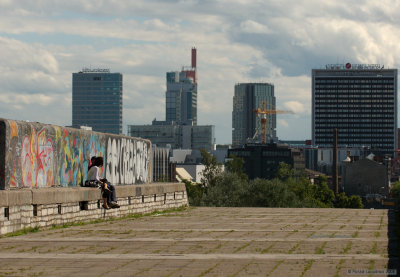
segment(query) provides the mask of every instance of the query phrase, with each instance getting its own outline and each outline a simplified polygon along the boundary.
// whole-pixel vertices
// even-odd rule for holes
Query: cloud
[[[304,107],[302,103],[295,101],[289,101],[284,103],[284,106],[291,111],[293,111],[295,113],[303,113],[304,111]]]
[[[242,32],[248,33],[263,34],[269,34],[273,32],[268,28],[269,27],[259,23],[252,20],[247,20],[243,22],[241,22],[240,27]]]
[[[286,128],[290,126],[289,125],[287,121],[283,119],[277,119],[277,125],[281,127],[282,126]]]
[[[398,18],[400,4],[395,1],[374,1],[354,2],[329,0],[281,1],[247,1],[243,0],[187,1],[118,1],[72,0],[10,1],[0,0],[0,89],[0,117],[41,121],[46,123],[71,124],[71,74],[86,66],[110,68],[112,72],[121,72],[124,76],[124,124],[150,124],[154,117],[160,120],[165,119],[165,71],[180,71],[182,66],[190,65],[190,48],[195,45],[198,50],[198,120],[200,124],[215,124],[217,143],[231,143],[231,119],[234,84],[242,82],[266,82],[274,84],[278,109],[291,109],[296,115],[283,115],[277,130],[283,138],[308,138],[310,134],[311,116],[311,68],[321,68],[330,63],[380,63],[392,68],[398,67],[400,58],[400,28]],[[286,129],[284,121],[291,127]]]

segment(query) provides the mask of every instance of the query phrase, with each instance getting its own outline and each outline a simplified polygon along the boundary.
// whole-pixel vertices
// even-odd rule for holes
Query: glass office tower
[[[188,125],[197,125],[197,85],[191,76],[188,76],[187,71],[182,71],[180,72],[167,72],[166,77],[167,81],[166,102],[166,121],[169,122],[173,121],[179,124]]]
[[[397,69],[386,69],[382,66],[375,64],[371,65],[355,64],[341,64],[327,65],[325,69],[312,69],[312,140],[314,145],[322,147],[332,147],[333,139],[333,129],[338,128],[338,147],[360,147],[369,149],[379,154],[388,154],[392,156],[397,147]]]
[[[232,124],[232,145],[235,147],[246,144],[249,139],[253,138],[257,130],[260,130],[260,120],[258,120],[257,116],[254,112],[255,109],[263,107],[262,106],[263,99],[266,103],[266,109],[272,110],[276,110],[276,99],[274,95],[274,85],[267,83],[241,83],[235,85],[233,101]],[[267,116],[267,128],[266,132],[268,140],[272,140],[276,138],[276,115],[272,114]]]
[[[122,106],[123,76],[119,73],[112,73],[107,69],[84,69],[77,73],[73,73],[72,80],[72,127],[77,128],[81,126],[88,126],[94,131],[117,134],[122,134]]]

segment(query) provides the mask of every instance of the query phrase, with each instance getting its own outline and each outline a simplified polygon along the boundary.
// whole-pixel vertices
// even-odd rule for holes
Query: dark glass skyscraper
[[[73,73],[72,98],[72,127],[77,128],[81,126],[87,126],[92,127],[92,130],[100,132],[118,134],[122,134],[122,106],[123,76],[119,73],[112,73],[107,69],[83,69],[81,72]]]
[[[397,145],[397,69],[385,69],[379,65],[364,65],[360,64],[354,65],[349,63],[344,64],[327,65],[325,69],[312,69],[312,136],[313,144],[321,147],[332,147],[333,139],[333,129],[338,128],[338,147],[366,147],[378,153],[393,155]]]
[[[249,138],[252,139],[256,132],[260,130],[260,121],[254,111],[254,109],[261,108],[264,100],[266,103],[266,109],[276,110],[276,99],[274,95],[274,85],[267,83],[241,83],[235,85],[233,101],[232,124],[232,145],[236,147],[246,144]],[[269,140],[276,138],[276,114],[271,114],[267,116],[267,125],[266,133]]]

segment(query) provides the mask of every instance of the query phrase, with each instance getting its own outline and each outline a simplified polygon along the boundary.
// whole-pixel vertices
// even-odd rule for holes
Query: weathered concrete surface
[[[172,276],[349,276],[348,269],[366,273],[355,276],[368,276],[374,269],[376,274],[396,267],[398,259],[390,255],[397,243],[391,230],[392,223],[392,214],[386,210],[303,209],[257,208],[190,208],[184,211],[144,217],[137,219],[127,219],[60,229],[42,231],[17,237],[0,239],[0,276]]]

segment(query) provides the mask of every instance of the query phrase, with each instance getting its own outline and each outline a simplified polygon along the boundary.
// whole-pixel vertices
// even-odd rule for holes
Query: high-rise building
[[[196,49],[192,47],[192,52],[191,67],[183,67],[181,72],[175,71],[166,73],[166,82],[167,86],[166,97],[166,121],[169,122],[173,121],[185,125],[197,125],[197,83],[196,60]]]
[[[110,73],[110,69],[89,69],[85,68],[77,73],[73,73],[72,78],[72,127],[79,128],[82,126],[88,126],[94,131],[117,134],[122,134],[122,105],[123,77],[121,73]]]
[[[232,144],[234,147],[243,145],[247,143],[248,139],[253,138],[257,131],[260,131],[260,120],[257,120],[257,116],[254,112],[255,109],[262,107],[263,100],[266,104],[266,109],[275,110],[276,106],[276,100],[274,94],[274,85],[267,83],[241,83],[235,85],[233,101],[232,124]],[[275,113],[270,115],[267,115],[266,134],[269,140],[276,138],[276,117]]]
[[[196,49],[192,47],[191,56],[191,66],[182,68],[180,72],[176,71],[166,73],[167,90],[166,91],[166,121],[161,121],[153,120],[152,125],[128,125],[128,135],[140,137],[149,139],[154,144],[158,147],[164,147],[169,146],[173,149],[199,149],[204,148],[208,150],[214,149],[215,143],[215,127],[212,125],[207,125],[197,126],[197,92]]]
[[[327,65],[325,69],[312,69],[312,141],[315,146],[322,147],[331,147],[333,142],[333,129],[338,128],[338,147],[360,147],[369,149],[373,152],[380,154],[388,154],[392,156],[397,147],[397,69],[386,69],[382,66],[375,64],[369,65],[348,63]]]

